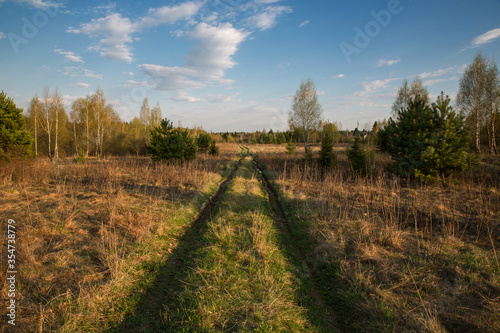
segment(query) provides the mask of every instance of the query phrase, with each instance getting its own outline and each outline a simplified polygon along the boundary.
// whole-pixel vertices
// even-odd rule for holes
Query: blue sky
[[[303,80],[309,77],[315,82],[325,119],[341,122],[344,129],[370,127],[374,121],[389,117],[391,106],[402,81],[419,75],[433,97],[443,91],[453,98],[457,93],[460,76],[479,50],[486,56],[498,60],[500,53],[500,0],[462,1],[387,0],[383,1],[253,0],[123,1],[31,0],[0,0],[0,87],[22,108],[26,108],[31,98],[48,86],[53,91],[57,88],[64,99],[68,114],[75,98],[87,95],[101,87],[124,121],[129,121],[138,116],[142,100],[147,96],[152,107],[159,101],[164,117],[189,127],[200,125],[208,131],[252,131],[266,129],[283,130],[287,128],[287,117],[293,96]]]

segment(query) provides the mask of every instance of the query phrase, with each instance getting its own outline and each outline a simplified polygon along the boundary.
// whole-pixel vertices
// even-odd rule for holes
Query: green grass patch
[[[191,269],[184,283],[184,289],[180,296],[180,309],[169,308],[164,318],[170,331],[185,332],[213,332],[217,331],[240,332],[316,332],[320,330],[308,322],[305,308],[299,306],[295,288],[295,282],[291,267],[278,246],[278,236],[272,219],[269,214],[270,210],[265,193],[262,188],[251,167],[251,161],[247,158],[242,164],[222,201],[219,214],[208,222],[208,232],[203,236],[206,244],[196,252],[196,266]]]

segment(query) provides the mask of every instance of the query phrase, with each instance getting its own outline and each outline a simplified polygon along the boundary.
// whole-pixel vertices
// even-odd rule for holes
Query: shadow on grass
[[[173,250],[165,264],[158,268],[156,279],[142,295],[134,310],[126,316],[118,326],[107,331],[110,332],[179,332],[178,328],[183,323],[165,319],[170,316],[170,311],[180,311],[179,295],[183,290],[183,281],[187,278],[190,268],[195,266],[195,255],[199,248],[203,247],[206,242],[204,235],[207,230],[207,224],[216,210],[221,198],[227,189],[241,161],[239,161],[224,182],[220,185],[218,190],[200,212],[197,218],[189,227],[179,240],[178,246]],[[174,314],[175,318],[179,316]]]
[[[390,330],[396,324],[390,313],[375,317],[375,313],[384,311],[363,311],[374,304],[367,301],[364,291],[358,289],[342,277],[342,267],[340,263],[331,252],[331,244],[321,244],[316,241],[313,232],[311,223],[295,217],[303,215],[302,209],[309,205],[303,200],[298,199],[290,200],[283,200],[279,190],[268,178],[265,171],[265,165],[261,165],[258,159],[254,156],[256,170],[260,173],[263,184],[269,196],[269,202],[272,208],[277,227],[280,246],[283,252],[294,267],[294,274],[300,282],[298,292],[302,306],[309,310],[307,315],[310,322],[322,328],[326,332],[374,332]]]

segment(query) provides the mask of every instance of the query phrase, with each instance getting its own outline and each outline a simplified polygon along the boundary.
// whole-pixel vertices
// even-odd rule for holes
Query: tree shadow
[[[155,279],[140,297],[139,301],[133,310],[129,312],[119,325],[107,331],[110,332],[176,332],[179,323],[171,322],[165,318],[172,311],[180,311],[180,302],[178,297],[183,290],[184,282],[187,278],[191,267],[195,267],[196,259],[196,252],[201,248],[207,245],[207,240],[204,236],[207,230],[208,222],[216,212],[220,201],[241,162],[237,162],[230,174],[221,184],[218,190],[203,207],[195,220],[178,240],[178,246],[171,252],[167,261],[159,268]]]

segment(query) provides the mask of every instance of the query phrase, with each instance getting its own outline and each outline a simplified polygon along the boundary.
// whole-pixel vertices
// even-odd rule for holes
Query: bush
[[[426,182],[440,178],[446,178],[457,172],[462,172],[471,168],[475,165],[475,157],[467,154],[465,150],[470,142],[466,129],[463,115],[455,113],[450,105],[450,99],[442,94],[430,108],[424,101],[417,97],[409,102],[407,107],[399,111],[397,120],[389,119],[388,125],[379,132],[378,145],[380,149],[387,152],[392,156],[393,162],[389,170],[399,175],[416,177],[422,181]]]
[[[165,118],[158,127],[154,128],[151,132],[150,146],[147,147],[148,152],[154,161],[167,160],[171,160],[173,159],[181,161],[195,158],[197,148],[193,140],[189,135],[189,131],[176,128],[174,130],[172,123]]]
[[[84,149],[80,149],[78,155],[74,160],[75,163],[80,164],[85,164],[86,162],[85,152]]]
[[[219,153],[219,147],[216,145],[214,140],[213,139],[209,147],[208,153],[211,155],[217,156]]]
[[[323,135],[321,149],[319,153],[318,163],[323,167],[326,168],[333,168],[336,166],[337,162],[336,154],[333,150],[333,140],[332,136],[328,133],[327,133]]]
[[[196,139],[196,143],[198,147],[198,151],[204,153],[206,153],[209,149],[211,145],[214,141],[210,135],[206,133],[200,133]]]
[[[292,155],[294,155],[296,152],[296,147],[294,142],[292,141],[294,140],[290,140],[287,144],[286,149],[287,154]]]
[[[311,163],[315,162],[314,155],[311,149],[309,147],[305,153],[304,157],[304,161],[307,163]]]
[[[362,176],[367,176],[371,172],[371,168],[368,162],[368,158],[366,150],[361,146],[361,139],[359,135],[357,135],[354,140],[354,143],[352,147],[346,149],[346,154],[351,164],[351,167],[354,173],[359,174]]]

